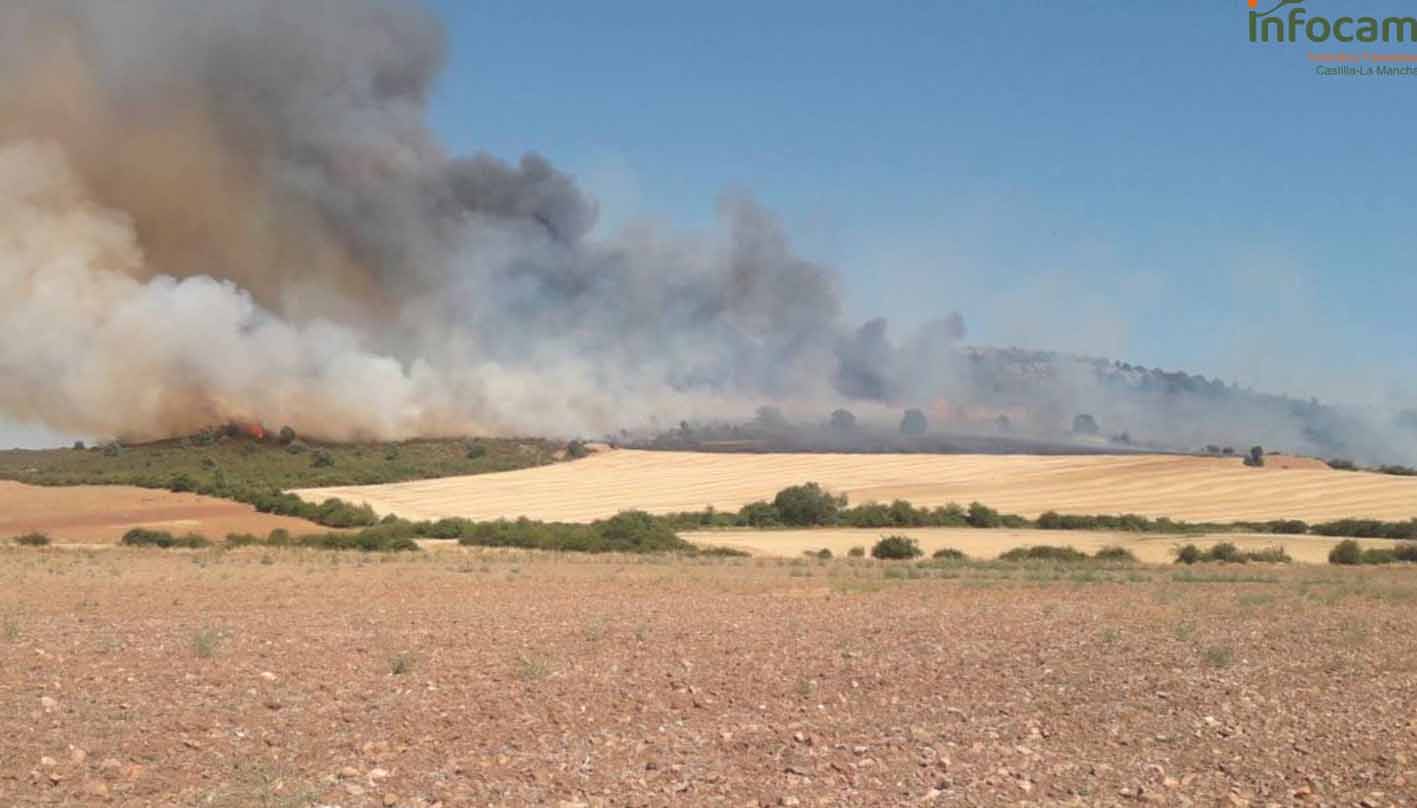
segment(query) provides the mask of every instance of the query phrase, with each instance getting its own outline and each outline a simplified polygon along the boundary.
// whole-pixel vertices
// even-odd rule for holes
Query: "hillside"
[[[231,426],[176,439],[136,445],[62,449],[0,451],[0,478],[35,485],[129,485],[151,488],[169,488],[178,477],[185,478],[191,490],[212,487],[282,490],[297,487],[363,485],[514,470],[554,462],[561,445],[538,439],[434,439],[392,443],[323,443],[298,439],[288,442],[258,431],[253,435]]]

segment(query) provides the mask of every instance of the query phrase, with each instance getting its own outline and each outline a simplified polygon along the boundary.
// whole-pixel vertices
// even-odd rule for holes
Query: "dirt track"
[[[1244,467],[1240,460],[1170,456],[1088,457],[797,454],[789,455],[708,454],[620,450],[571,463],[505,473],[378,486],[324,489],[297,493],[310,499],[337,496],[413,519],[459,516],[482,519],[529,517],[549,520],[588,521],[631,508],[660,512],[702,509],[706,505],[732,510],[794,484],[815,480],[859,503],[900,498],[931,506],[978,500],[1003,511],[1032,516],[1049,509],[1070,513],[1136,513],[1193,520],[1296,518],[1312,521],[1351,517],[1407,520],[1417,515],[1417,479],[1334,471],[1312,461],[1278,461],[1263,470]]]
[[[38,531],[65,543],[114,543],[132,527],[144,527],[178,533],[196,532],[218,541],[228,534],[246,532],[264,535],[275,528],[283,528],[297,534],[321,532],[320,526],[303,520],[259,513],[249,505],[191,494],[118,486],[36,487],[0,480],[0,539]]]
[[[1045,568],[922,571],[919,578],[890,577],[878,564],[539,557],[514,553],[464,553],[384,560],[310,553],[42,552],[0,549],[0,805],[412,808],[467,806],[672,806],[1133,805],[1404,804],[1417,784],[1417,724],[1409,698],[1417,687],[1417,637],[1408,629],[1417,586],[1409,571],[1256,567],[1074,571]]]

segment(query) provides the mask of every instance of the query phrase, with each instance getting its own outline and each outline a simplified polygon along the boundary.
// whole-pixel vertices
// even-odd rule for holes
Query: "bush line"
[[[1051,510],[1032,520],[1022,516],[1002,513],[977,501],[965,507],[955,504],[932,508],[918,507],[902,499],[889,504],[871,503],[850,507],[845,496],[834,496],[814,482],[782,489],[771,502],[763,500],[747,504],[736,512],[721,512],[710,507],[702,511],[676,513],[660,517],[676,529],[827,527],[872,528],[953,527],[1106,531],[1174,535],[1239,532],[1278,535],[1312,535],[1417,540],[1417,518],[1402,523],[1363,519],[1345,519],[1311,525],[1301,520],[1281,519],[1264,521],[1192,522],[1131,514],[1109,515],[1065,515]]]

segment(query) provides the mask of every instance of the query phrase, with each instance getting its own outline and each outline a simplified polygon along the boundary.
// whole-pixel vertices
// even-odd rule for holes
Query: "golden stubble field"
[[[259,513],[251,505],[187,493],[181,493],[124,486],[41,487],[0,480],[0,539],[40,531],[59,543],[104,544],[118,541],[130,528],[141,527],[181,534],[193,532],[218,540],[230,533],[253,533],[263,535],[275,529],[284,529],[296,534],[320,532],[322,528],[305,520]]]
[[[619,450],[604,452],[580,461],[505,473],[375,486],[319,489],[295,492],[312,501],[333,495],[412,519],[433,519],[453,516],[480,519],[527,517],[555,521],[586,522],[632,508],[657,513],[703,509],[734,510],[753,500],[769,499],[783,487],[814,480],[857,503],[903,498],[924,507],[978,501],[1000,510],[1032,517],[1047,510],[1078,514],[1131,513],[1196,521],[1256,520],[1290,518],[1312,521],[1353,517],[1405,520],[1417,516],[1417,479],[1331,470],[1317,461],[1276,457],[1266,469],[1246,468],[1239,459],[1152,455],[1124,456],[1026,456],[806,454],[720,454]]]

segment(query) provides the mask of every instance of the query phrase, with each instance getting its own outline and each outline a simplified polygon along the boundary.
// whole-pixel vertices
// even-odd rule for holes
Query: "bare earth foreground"
[[[867,561],[688,560],[572,557],[451,549],[391,559],[298,552],[37,551],[0,549],[0,805],[245,806],[469,806],[1078,804],[1082,805],[1411,804],[1417,779],[1417,636],[1409,629],[1417,582],[1408,571],[1321,568],[886,566]]]
[[[1316,461],[1277,459],[1264,469],[1248,469],[1237,459],[1172,456],[998,456],[944,455],[720,454],[620,450],[601,453],[580,461],[511,472],[375,486],[320,489],[294,492],[312,501],[335,496],[414,520],[456,516],[480,519],[528,517],[556,521],[589,521],[636,508],[656,513],[702,509],[705,505],[732,511],[751,501],[770,498],[783,487],[814,480],[858,503],[905,498],[918,505],[934,506],[978,500],[1003,511],[1032,517],[1047,510],[1078,514],[1133,513],[1199,521],[1255,520],[1289,518],[1311,521],[1354,517],[1406,520],[1417,516],[1417,479],[1335,471]]]

